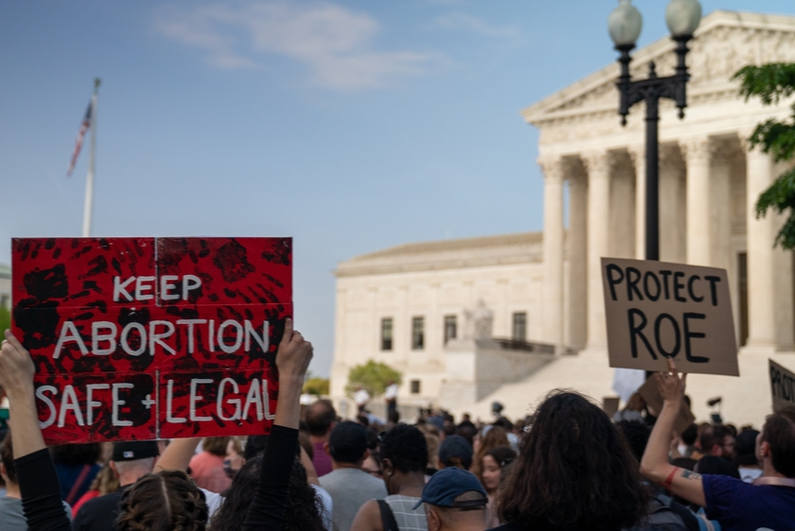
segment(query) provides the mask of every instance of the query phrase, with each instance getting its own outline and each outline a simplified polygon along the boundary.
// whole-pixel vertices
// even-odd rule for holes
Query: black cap
[[[467,440],[461,436],[457,435],[452,435],[446,437],[441,444],[438,453],[439,462],[446,467],[460,466],[468,470],[472,463],[473,453],[473,449]],[[450,459],[457,458],[460,463],[455,463]]]
[[[113,452],[111,460],[117,462],[136,460],[159,456],[159,449],[156,441],[127,441],[125,442],[117,442],[113,444]]]

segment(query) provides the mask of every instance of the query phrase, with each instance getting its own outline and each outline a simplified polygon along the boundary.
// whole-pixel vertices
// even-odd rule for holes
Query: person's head
[[[718,425],[713,428],[713,436],[714,440],[712,450],[706,453],[729,460],[734,458],[734,436],[732,430],[728,426]]]
[[[795,406],[788,406],[768,416],[762,430],[757,439],[757,456],[761,462],[770,464],[775,471],[789,478],[795,478]]]
[[[399,410],[395,409],[388,412],[388,423],[393,424],[397,424],[400,420],[400,415]]]
[[[330,400],[321,399],[315,402],[308,407],[305,414],[305,421],[310,435],[314,437],[324,437],[328,435],[334,426],[336,419],[336,412]]]
[[[737,479],[741,479],[740,473],[735,465],[729,461],[723,458],[711,455],[707,455],[699,459],[695,466],[694,471],[701,474],[721,475]]]
[[[760,465],[756,455],[756,440],[760,432],[751,428],[744,430],[736,436],[734,445],[735,455],[735,460],[739,466],[746,466],[755,467]]]
[[[254,498],[260,476],[262,454],[257,454],[245,463],[235,477],[231,486],[228,490],[220,507],[213,516],[208,527],[209,531],[238,531],[242,529],[250,506]],[[306,470],[296,458],[291,475],[283,531],[297,531],[301,530],[322,531],[322,521],[315,498],[315,491],[307,482]]]
[[[222,457],[226,457],[227,447],[231,437],[206,437],[202,439],[202,450],[208,452],[216,456]]]
[[[100,496],[114,492],[120,487],[119,478],[111,467],[109,461],[100,469],[89,487],[89,491],[98,491]]]
[[[498,446],[487,451],[482,458],[481,469],[481,481],[486,491],[490,493],[495,493],[500,484],[501,478],[501,472],[503,468],[513,462],[517,458],[517,454],[510,446]]]
[[[369,454],[367,431],[362,425],[352,421],[345,421],[335,425],[331,432],[327,446],[327,450],[335,464],[346,464],[360,466]]]
[[[644,400],[639,393],[635,392],[630,398],[625,406],[624,410],[642,412],[646,408],[646,404]]]
[[[54,463],[64,465],[93,465],[97,463],[101,454],[101,445],[98,443],[89,443],[85,444],[69,444],[53,446],[51,449],[51,454]]]
[[[361,468],[363,471],[378,479],[383,479],[383,475],[381,465],[380,452],[376,449],[370,450],[370,454],[364,461]]]
[[[428,432],[423,432],[428,450],[428,467],[434,469],[438,468],[437,462],[440,444],[440,440],[438,436]]]
[[[640,462],[644,453],[651,431],[645,422],[633,420],[634,421],[623,420],[616,423],[616,426],[625,438],[634,457]]]
[[[461,530],[470,527],[481,530],[485,528],[485,510],[488,499],[486,493],[474,475],[463,469],[453,467],[441,470],[432,476],[424,488],[419,502],[414,506],[415,510],[419,505],[424,504],[429,531],[450,530]]]
[[[693,446],[696,441],[698,437],[698,427],[694,424],[692,424],[683,431],[681,435],[681,439],[684,444],[689,446]]]
[[[120,503],[120,514],[116,522],[119,531],[170,531],[176,529],[187,531],[202,531],[206,528],[208,510],[204,495],[188,475],[184,471],[171,470],[157,473],[144,475],[129,488],[125,490]]]
[[[500,497],[499,511],[502,521],[528,528],[547,527],[554,523],[555,527],[599,531],[626,528],[636,524],[646,513],[647,493],[639,486],[642,481],[637,462],[632,456],[624,439],[601,408],[579,394],[557,390],[550,394],[535,413],[532,428],[522,439],[519,455]]]
[[[418,428],[404,424],[397,424],[393,428],[379,436],[382,470],[386,487],[389,493],[395,493],[403,480],[408,477],[416,475],[423,475],[428,461],[428,453],[424,435]]]
[[[461,436],[465,439],[472,445],[478,430],[474,424],[468,421],[464,421],[456,427],[455,434]]]
[[[155,441],[129,441],[114,443],[112,457],[110,463],[110,467],[119,479],[119,484],[122,486],[129,485],[136,482],[140,478],[151,473],[154,467],[155,459],[159,454],[159,449]]]
[[[452,435],[444,439],[439,447],[438,458],[439,468],[457,467],[468,470],[472,464],[473,454],[472,447],[462,436]]]
[[[13,454],[13,448],[10,430],[0,444],[0,474],[7,485],[8,484],[18,484]]]

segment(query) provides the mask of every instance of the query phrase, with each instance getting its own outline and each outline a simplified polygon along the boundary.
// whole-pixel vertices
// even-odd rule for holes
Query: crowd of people
[[[355,420],[340,420],[331,402],[322,399],[301,410],[300,393],[313,348],[287,321],[276,359],[279,376],[279,399],[269,435],[159,441],[131,441],[46,448],[37,419],[33,382],[34,366],[27,351],[9,331],[0,352],[0,383],[11,404],[10,430],[0,446],[0,471],[5,487],[0,493],[0,530],[211,530],[364,531],[605,530],[795,530],[795,408],[784,408],[760,420],[761,431],[722,423],[693,425],[678,435],[673,425],[685,399],[685,379],[669,359],[669,371],[654,376],[664,402],[660,411],[648,411],[637,397],[613,420],[590,399],[575,392],[553,390],[531,414],[515,423],[500,415],[487,423],[428,409],[410,422],[402,422],[394,404],[383,426],[367,413],[364,398]],[[392,388],[386,402],[395,404],[396,392]]]

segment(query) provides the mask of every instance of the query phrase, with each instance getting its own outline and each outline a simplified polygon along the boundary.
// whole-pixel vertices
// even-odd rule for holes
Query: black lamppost
[[[659,105],[660,98],[670,98],[676,102],[680,119],[684,117],[684,109],[687,105],[686,96],[686,87],[689,76],[685,60],[688,50],[687,45],[700,21],[702,12],[700,3],[696,0],[671,0],[665,14],[667,25],[676,44],[677,64],[674,76],[657,77],[654,61],[649,63],[649,78],[641,80],[631,80],[629,68],[631,57],[629,53],[634,47],[642,27],[641,13],[631,4],[631,0],[619,0],[620,4],[609,16],[608,27],[610,35],[620,55],[621,74],[617,82],[620,95],[619,113],[622,125],[626,125],[626,117],[633,105],[642,101],[646,103],[646,195],[645,230],[646,260],[659,260],[659,212],[658,189],[659,153],[658,139]]]

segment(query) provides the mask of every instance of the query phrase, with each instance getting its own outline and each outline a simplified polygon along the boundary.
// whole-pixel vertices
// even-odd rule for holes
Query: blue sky
[[[78,236],[81,232],[87,149],[70,179],[64,175],[95,76],[101,77],[93,235],[102,236],[292,236],[295,240],[295,308],[297,325],[316,346],[312,372],[327,375],[333,353],[335,264],[356,255],[407,242],[539,230],[542,224],[542,182],[535,162],[537,133],[518,116],[524,107],[615,60],[605,21],[617,2],[608,0],[523,1],[409,0],[382,2],[355,0],[329,2],[272,0],[125,2],[79,1],[0,2],[0,181],[1,187],[0,262],[10,262],[10,237]],[[703,0],[704,13],[719,9],[795,14],[791,1]],[[636,0],[645,20],[640,46],[665,36],[664,0]]]

